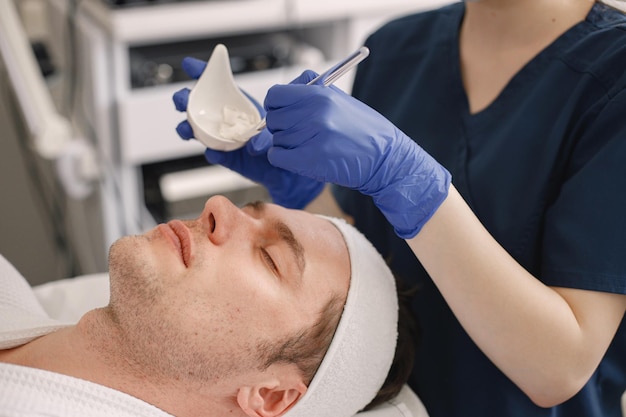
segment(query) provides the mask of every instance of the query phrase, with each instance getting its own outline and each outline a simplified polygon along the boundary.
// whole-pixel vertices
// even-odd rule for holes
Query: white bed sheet
[[[35,293],[42,306],[51,318],[68,322],[77,322],[87,311],[107,305],[109,300],[109,278],[108,273],[101,273],[99,274],[84,275],[78,277],[54,281],[33,287]]]

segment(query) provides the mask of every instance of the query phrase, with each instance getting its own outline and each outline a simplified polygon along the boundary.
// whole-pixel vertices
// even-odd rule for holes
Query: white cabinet
[[[73,53],[68,57],[75,59],[76,72],[72,76],[80,98],[74,112],[79,123],[97,145],[104,173],[100,188],[103,216],[105,248],[121,235],[140,232],[155,223],[145,207],[143,165],[203,154],[203,147],[196,142],[181,141],[175,132],[175,127],[185,116],[175,111],[171,97],[176,90],[194,85],[187,79],[137,89],[131,81],[132,52],[162,49],[170,54],[189,42],[199,46],[206,40],[207,49],[217,41],[245,36],[261,36],[275,32],[292,36],[296,47],[306,45],[318,54],[304,54],[304,58],[279,67],[237,74],[235,78],[241,87],[262,102],[266,91],[272,84],[288,82],[306,67],[321,71],[357,48],[369,33],[386,20],[398,15],[443,5],[451,0],[223,0],[160,2],[143,6],[111,8],[102,0],[85,0],[78,3],[78,10],[67,12],[65,0],[49,0],[52,19],[60,29],[51,41],[58,56],[68,56],[66,38],[61,30],[68,21],[72,22],[77,42]],[[340,87],[349,90],[353,74],[337,82]],[[201,47],[197,51],[206,54],[211,52]],[[235,180],[232,184],[246,184]]]

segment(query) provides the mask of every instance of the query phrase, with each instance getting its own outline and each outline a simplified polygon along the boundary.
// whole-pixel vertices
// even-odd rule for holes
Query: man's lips
[[[165,224],[161,225],[163,233],[170,239],[179,252],[185,266],[188,267],[191,256],[191,238],[189,230],[180,220],[173,220]]]

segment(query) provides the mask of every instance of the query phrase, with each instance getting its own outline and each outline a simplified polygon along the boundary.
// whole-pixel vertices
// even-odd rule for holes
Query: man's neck
[[[115,328],[107,319],[105,310],[95,310],[86,314],[76,326],[69,327],[36,339],[31,342],[16,348],[0,352],[0,361],[49,371],[82,379],[120,391],[140,399],[178,417],[193,416],[221,416],[225,415],[238,416],[242,415],[234,397],[236,393],[216,385],[208,387],[204,384],[195,386],[148,375],[140,370],[133,360]]]

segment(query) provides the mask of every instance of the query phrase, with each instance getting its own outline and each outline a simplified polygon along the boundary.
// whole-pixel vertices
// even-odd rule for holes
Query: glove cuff
[[[410,138],[398,130],[394,146],[389,149],[376,176],[378,180],[367,185],[374,202],[394,228],[396,234],[403,239],[408,239],[417,235],[423,226],[433,215],[447,197],[451,181],[451,174],[441,165]]]
[[[374,202],[393,227],[395,232],[400,238],[407,239],[415,237],[426,223],[434,214],[447,197],[451,181],[451,175],[446,169],[439,165],[431,173],[429,180],[419,176],[415,179],[405,178],[402,183],[393,187],[389,187],[379,193],[372,195]],[[417,187],[414,181],[421,182]],[[428,185],[424,186],[424,181],[428,181]]]
[[[443,168],[441,168],[442,173],[440,177],[432,181],[425,189],[422,184],[418,193],[410,192],[400,189],[386,189],[384,194],[373,196],[374,202],[392,226],[399,238],[406,239],[410,239],[416,236],[441,205],[448,196],[448,190],[450,189],[451,177],[449,172]],[[408,185],[403,184],[402,189]]]

